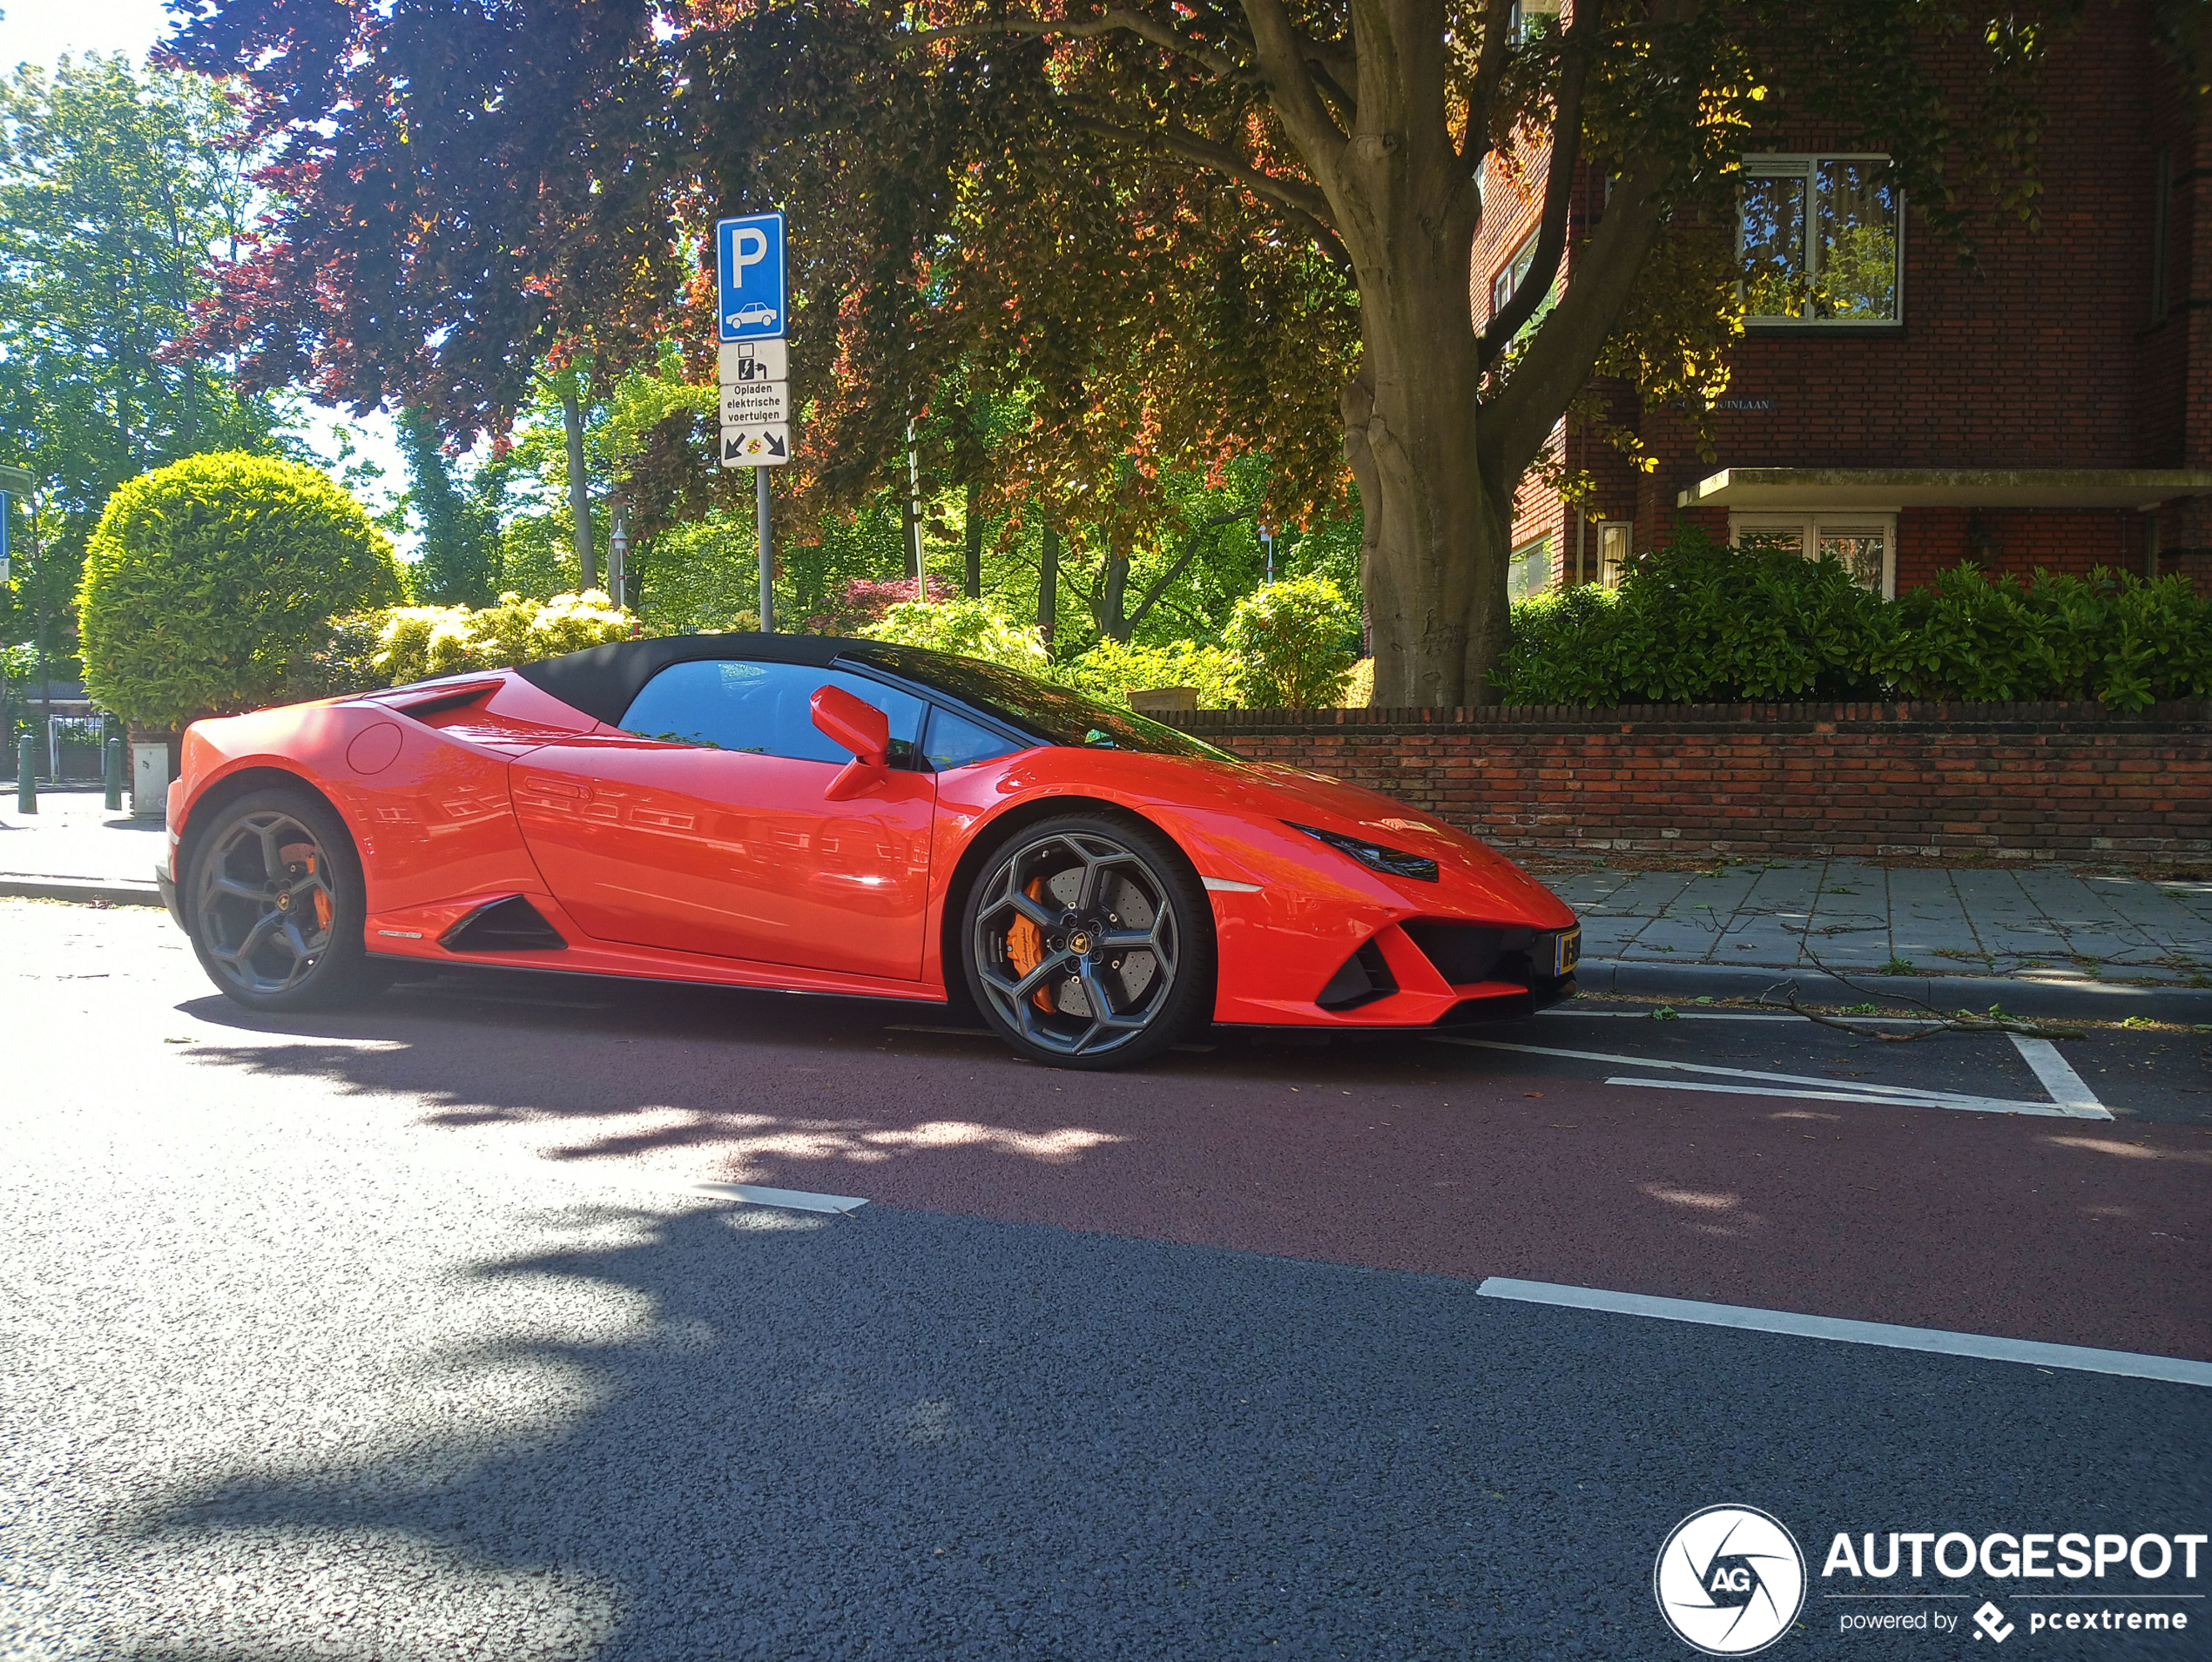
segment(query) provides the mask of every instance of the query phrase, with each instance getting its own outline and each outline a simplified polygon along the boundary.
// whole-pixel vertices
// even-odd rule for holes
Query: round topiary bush
[[[313,466],[230,451],[191,457],[145,474],[114,491],[88,544],[78,611],[86,689],[91,697],[132,723],[172,729],[200,717],[239,711],[270,702],[296,683],[302,663],[330,645],[332,617],[400,602],[403,589],[390,545],[353,498]]]

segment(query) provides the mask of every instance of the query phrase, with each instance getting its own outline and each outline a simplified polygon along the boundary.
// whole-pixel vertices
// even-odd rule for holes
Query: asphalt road
[[[2180,1384],[1508,1302],[1478,1292],[1494,1275],[2212,1360],[2212,1074],[2202,1033],[2106,1032],[2060,1050],[2111,1120],[1844,1100],[1882,1087],[2047,1103],[2048,1084],[2010,1040],[1948,1034],[1903,1046],[1803,1025],[1576,1012],[1467,1035],[1517,1050],[1425,1041],[1318,1046],[1219,1034],[1143,1074],[1073,1075],[1028,1067],[926,1009],[510,976],[445,977],[334,1018],[263,1021],[214,997],[159,914],[0,900],[4,1336],[0,1341],[0,1657],[233,1658],[1689,1658],[1653,1608],[1652,1555],[1678,1518],[1722,1501],[1784,1519],[1814,1561],[1813,1598],[1774,1658],[1956,1651],[1972,1634],[1842,1637],[1817,1565],[1835,1531],[2203,1531],[2212,1391]],[[2006,1605],[2036,1656],[2212,1654],[2212,1612],[2185,1635],[2027,1635],[2021,1603]],[[764,1183],[868,1199],[848,1217],[727,1203],[700,1181]]]

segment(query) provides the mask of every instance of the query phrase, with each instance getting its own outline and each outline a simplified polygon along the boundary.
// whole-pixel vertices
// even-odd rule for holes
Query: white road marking
[[[1608,1085],[1625,1086],[1889,1106],[1930,1107],[1955,1110],[2017,1114],[2057,1117],[2077,1117],[2074,1111],[2053,1104],[1929,1093],[1917,1097],[1867,1094],[1848,1087],[1823,1091],[1793,1090],[1777,1087],[1729,1085],[1712,1081],[1652,1080],[1615,1076],[1603,1081]]]
[[[1609,1291],[1492,1276],[1477,1288],[1481,1295],[1552,1305],[1982,1359],[2029,1363],[2047,1368],[2101,1373],[2212,1387],[2212,1363],[2141,1354]]]
[[[868,1203],[864,1198],[833,1195],[754,1185],[702,1182],[692,1186],[698,1192],[736,1199],[753,1204],[819,1213],[848,1214]]]
[[[888,1024],[884,1030],[887,1032],[927,1033],[944,1035],[994,1038],[998,1036],[988,1030],[915,1024]]]
[[[2048,1107],[1876,1083],[1855,1082],[1846,1084],[1831,1078],[1814,1077],[1609,1053],[1599,1053],[1440,1034],[1425,1035],[1433,1042],[1658,1069],[1805,1087],[1825,1093],[1843,1092],[1876,1100],[1929,1107],[1968,1108],[1978,1111],[2055,1114],[2067,1117],[2111,1119],[2111,1114],[2101,1107],[2058,1102]],[[1626,1083],[1656,1084],[1659,1081],[1622,1080]],[[1764,1093],[1785,1096],[1796,1093],[1785,1091]]]
[[[2009,1035],[2021,1056],[2062,1110],[2076,1116],[2109,1120],[2113,1117],[2050,1040],[2013,1033]]]

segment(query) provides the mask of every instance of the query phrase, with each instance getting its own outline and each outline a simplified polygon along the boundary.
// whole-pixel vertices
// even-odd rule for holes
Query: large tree
[[[1706,391],[1733,320],[1729,246],[1737,157],[1777,110],[1886,152],[1925,225],[1959,238],[1967,178],[1986,168],[2018,183],[2034,132],[2031,88],[2048,30],[2019,10],[1975,18],[1952,1],[1587,0],[1557,18],[1505,0],[205,0],[181,49],[199,66],[246,77],[290,205],[230,284],[227,333],[269,376],[303,375],[366,403],[400,392],[462,428],[502,422],[522,400],[531,354],[585,331],[612,368],[661,327],[707,329],[697,232],[714,214],[782,201],[796,216],[795,377],[816,406],[809,478],[829,495],[875,484],[941,385],[995,395],[1020,382],[1037,411],[1022,486],[1049,517],[1120,457],[1155,455],[1211,468],[1264,448],[1312,506],[1331,498],[1347,462],[1365,514],[1364,570],[1382,703],[1480,703],[1505,640],[1511,490],[1597,369],[1635,369],[1648,397]],[[1491,157],[1536,168],[1542,210],[1533,266],[1513,302],[1478,329],[1469,273]],[[1580,189],[1585,233],[1553,297]]]
[[[51,626],[66,616],[86,539],[111,490],[147,468],[204,449],[271,447],[272,410],[240,400],[219,362],[174,351],[191,324],[191,306],[207,293],[209,262],[233,254],[251,212],[244,117],[230,91],[195,75],[136,72],[123,57],[63,57],[51,71],[26,64],[0,81],[0,461],[27,467],[38,482],[36,538],[18,528],[17,576],[0,605],[0,640],[22,640],[36,631],[50,651],[62,645]]]

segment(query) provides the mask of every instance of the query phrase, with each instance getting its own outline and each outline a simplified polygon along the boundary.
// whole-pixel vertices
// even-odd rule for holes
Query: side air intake
[[[1337,1012],[1354,1009],[1392,995],[1399,990],[1379,946],[1371,938],[1341,966],[1315,1000],[1321,1008]]]
[[[482,953],[564,950],[569,944],[529,900],[519,895],[485,904],[468,914],[440,937],[440,944],[453,952]]]

